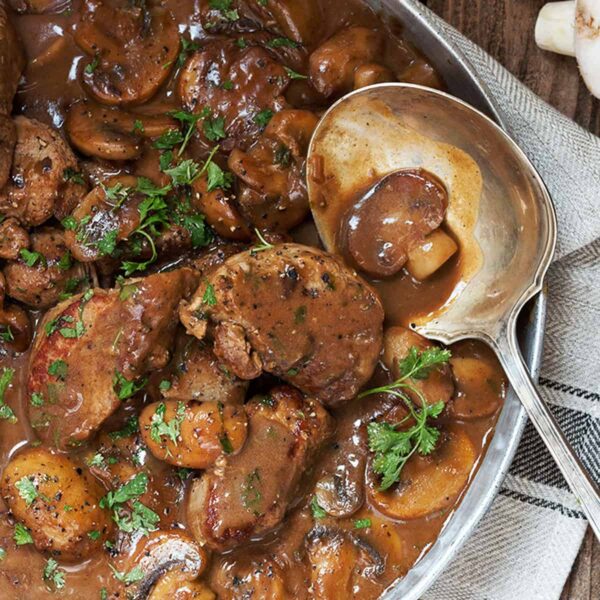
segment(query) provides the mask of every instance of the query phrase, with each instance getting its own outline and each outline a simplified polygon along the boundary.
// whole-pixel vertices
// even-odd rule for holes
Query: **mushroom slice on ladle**
[[[481,190],[481,176],[477,164],[458,147],[442,143],[432,136],[428,136],[403,118],[403,111],[377,98],[375,88],[366,88],[346,96],[331,108],[318,125],[309,148],[307,180],[311,210],[321,238],[327,250],[342,255],[359,269],[375,278],[391,277],[405,268],[415,279],[424,280],[432,275],[460,250],[459,277],[476,269],[479,251],[473,232]]]

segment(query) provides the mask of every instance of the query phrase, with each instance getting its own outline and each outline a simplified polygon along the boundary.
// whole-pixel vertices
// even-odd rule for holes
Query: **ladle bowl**
[[[522,359],[517,340],[517,318],[524,304],[542,290],[543,280],[552,258],[556,240],[556,217],[547,189],[530,161],[514,142],[492,120],[459,99],[439,91],[410,84],[386,83],[358,90],[344,97],[331,107],[321,120],[313,136],[308,153],[308,191],[314,218],[326,250],[343,253],[339,232],[351,191],[399,169],[422,168],[431,172],[445,183],[449,196],[447,220],[449,228],[458,240],[461,254],[459,280],[448,300],[438,311],[417,316],[410,325],[423,336],[449,344],[468,338],[481,339],[495,350],[514,390],[578,500],[596,535],[600,540],[600,492],[573,451],[549,409],[538,393]]]

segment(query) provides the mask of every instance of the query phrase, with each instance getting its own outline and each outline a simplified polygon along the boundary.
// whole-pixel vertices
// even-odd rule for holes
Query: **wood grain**
[[[600,100],[594,99],[580,79],[575,59],[543,51],[536,46],[534,38],[534,25],[539,10],[547,0],[427,0],[425,4],[496,58],[531,89],[562,112],[593,133],[600,135]]]
[[[600,100],[594,99],[580,79],[575,59],[542,51],[535,45],[534,34],[535,21],[539,10],[548,0],[426,0],[425,4],[475,42],[485,49],[537,94],[585,128],[600,136]],[[584,542],[560,600],[600,600],[600,544],[588,528]]]

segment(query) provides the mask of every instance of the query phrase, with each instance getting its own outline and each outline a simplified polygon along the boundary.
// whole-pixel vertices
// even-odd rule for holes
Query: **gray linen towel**
[[[600,322],[600,140],[542,101],[485,52],[415,0],[402,0],[420,13],[470,62],[479,77],[488,87],[497,109],[509,133],[532,160],[550,191],[557,211],[559,228],[557,255],[548,275],[548,308],[545,347],[539,383],[541,391],[579,455],[596,480],[600,482],[600,382],[598,329]],[[585,517],[533,427],[528,423],[517,454],[499,495],[471,538],[424,598],[430,600],[553,600],[559,597],[577,554],[586,528]]]

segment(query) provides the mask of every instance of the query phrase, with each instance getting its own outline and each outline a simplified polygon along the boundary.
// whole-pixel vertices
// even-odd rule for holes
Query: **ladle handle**
[[[552,413],[537,391],[523,360],[519,349],[514,326],[508,328],[505,335],[496,341],[499,358],[511,384],[532,422],[552,456],[584,512],[595,535],[600,541],[600,490],[589,475],[560,428]]]

